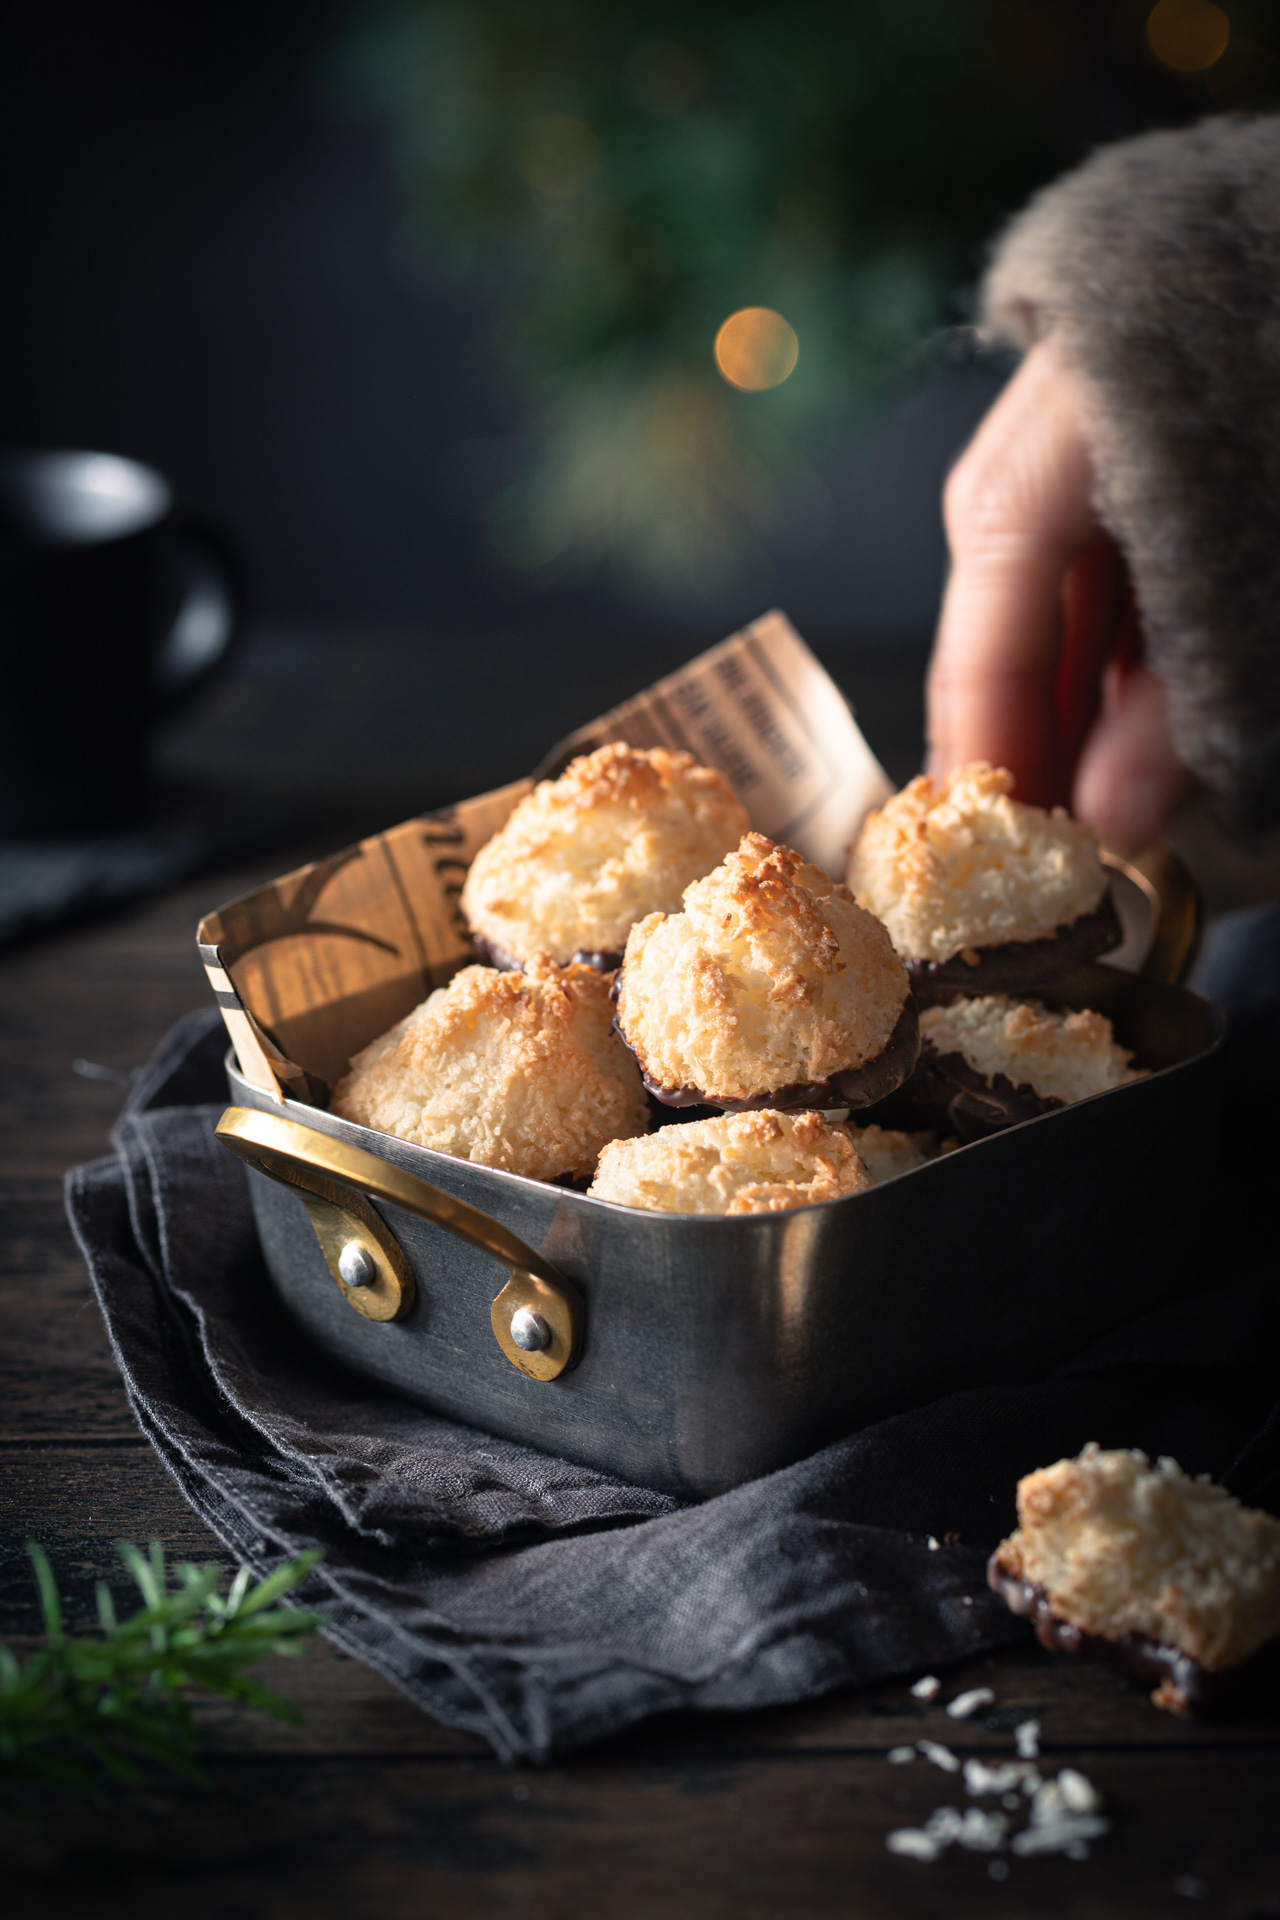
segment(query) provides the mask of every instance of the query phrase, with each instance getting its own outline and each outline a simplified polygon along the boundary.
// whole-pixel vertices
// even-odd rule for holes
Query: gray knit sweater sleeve
[[[1004,233],[982,288],[983,322],[989,336],[1025,348],[1051,331],[1087,386],[1099,514],[1127,556],[1143,617],[1149,658],[1169,686],[1179,752],[1241,828],[1263,828],[1280,822],[1280,119],[1223,117],[1180,131],[1151,134],[1108,148],[1038,196]]]

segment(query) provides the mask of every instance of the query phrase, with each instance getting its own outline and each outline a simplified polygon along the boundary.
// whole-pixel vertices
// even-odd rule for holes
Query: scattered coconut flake
[[[987,1870],[989,1877],[993,1880],[1002,1882],[1008,1879],[1011,1870],[1006,1860],[999,1858],[994,1858],[989,1862]]]
[[[1028,1825],[1012,1833],[1008,1814],[970,1806],[962,1812],[951,1806],[937,1807],[922,1828],[895,1830],[885,1843],[891,1852],[933,1862],[949,1847],[998,1855],[1007,1849],[1019,1857],[1059,1853],[1076,1862],[1090,1858],[1092,1842],[1110,1832],[1110,1821],[1101,1815],[1102,1799],[1090,1781],[1075,1768],[1063,1767],[1055,1778],[1046,1780],[1027,1759],[990,1763],[972,1757],[964,1762],[964,1785],[971,1796],[1001,1793],[1007,1813],[1017,1812],[1025,1796],[1030,1799]],[[947,1772],[958,1772],[961,1763],[950,1749],[934,1741],[917,1741],[915,1750]],[[1208,1889],[1189,1875],[1174,1882],[1174,1890],[1190,1898],[1203,1898]],[[910,1749],[893,1749],[890,1756],[909,1757]],[[993,1878],[1008,1878],[1008,1866],[1001,1860],[1004,1871]]]
[[[1003,1792],[1016,1780],[1017,1776],[1012,1765],[1001,1764],[989,1765],[980,1759],[970,1758],[964,1762],[964,1774],[966,1791],[973,1797]]]
[[[1031,1824],[1036,1825],[1052,1824],[1066,1817],[1071,1811],[1067,1804],[1066,1799],[1056,1779],[1051,1779],[1040,1784],[1035,1788],[1030,1813]]]
[[[1004,1848],[1009,1823],[1004,1814],[993,1812],[986,1812],[974,1806],[965,1811],[961,1826],[955,1835],[955,1842],[969,1851],[997,1852]]]
[[[995,1703],[995,1691],[989,1687],[978,1687],[963,1692],[949,1703],[946,1708],[947,1715],[955,1719],[967,1719],[980,1709]]]
[[[1052,1822],[1031,1825],[1013,1836],[1011,1849],[1020,1856],[1058,1852],[1069,1853],[1073,1847],[1106,1834],[1110,1829],[1110,1822],[1098,1815],[1069,1815]]]
[[[910,1689],[912,1696],[926,1702],[931,1702],[936,1698],[941,1689],[941,1682],[935,1675],[925,1675],[915,1682]]]
[[[934,1810],[927,1822],[924,1830],[940,1846],[950,1845],[957,1839],[964,1826],[964,1817],[959,1810],[949,1805],[944,1805]]]
[[[887,1759],[890,1764],[899,1765],[912,1763],[917,1755],[913,1746],[905,1745],[891,1748],[887,1755]]]
[[[970,1795],[976,1797],[988,1794],[1003,1794],[1010,1797],[1011,1804],[1016,1806],[1021,1804],[1017,1793],[1012,1791],[1034,1776],[1034,1786],[1040,1785],[1040,1774],[1028,1763],[1019,1761],[999,1762],[991,1764],[977,1758],[969,1758],[964,1763],[965,1787]]]
[[[1019,1724],[1015,1730],[1015,1742],[1017,1751],[1020,1757],[1027,1760],[1036,1759],[1039,1755],[1040,1721],[1035,1719],[1029,1719]]]
[[[891,1831],[886,1838],[886,1848],[893,1853],[927,1862],[935,1861],[943,1849],[922,1829],[904,1828]]]
[[[1059,1771],[1056,1782],[1067,1810],[1074,1814],[1087,1814],[1099,1812],[1102,1804],[1101,1798],[1094,1787],[1082,1773],[1072,1768],[1064,1768]]]
[[[1053,1824],[1071,1816],[1097,1814],[1102,1806],[1101,1797],[1084,1775],[1071,1768],[1062,1768],[1055,1779],[1045,1781],[1036,1788],[1031,1809],[1031,1823],[1035,1826]]]
[[[935,1552],[941,1550],[941,1544],[936,1537],[929,1535],[927,1541],[928,1549]]]
[[[1004,1815],[970,1807],[962,1813],[951,1805],[936,1808],[923,1828],[896,1830],[886,1838],[888,1850],[923,1860],[934,1860],[948,1847],[955,1845],[969,1851],[995,1853],[1004,1849],[1009,1825]]]

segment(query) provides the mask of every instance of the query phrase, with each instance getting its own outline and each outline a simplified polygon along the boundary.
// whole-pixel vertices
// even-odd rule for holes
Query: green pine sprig
[[[257,1584],[242,1566],[224,1596],[218,1567],[179,1564],[176,1587],[170,1584],[161,1543],[153,1541],[147,1554],[131,1543],[118,1541],[116,1550],[138,1586],[144,1605],[121,1621],[105,1581],[96,1585],[100,1633],[71,1636],[64,1629],[62,1604],[49,1559],[36,1542],[28,1540],[46,1636],[45,1644],[23,1663],[0,1644],[0,1778],[15,1784],[40,1784],[77,1792],[96,1792],[107,1778],[136,1785],[148,1760],[201,1784],[209,1784],[196,1759],[197,1736],[187,1696],[193,1688],[213,1692],[287,1722],[301,1718],[290,1704],[247,1676],[244,1669],[273,1654],[298,1655],[301,1640],[322,1624],[322,1615],[276,1604],[306,1578],[322,1555],[306,1551]]]

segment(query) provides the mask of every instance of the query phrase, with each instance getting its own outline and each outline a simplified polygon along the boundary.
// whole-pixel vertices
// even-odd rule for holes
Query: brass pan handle
[[[287,1118],[244,1107],[229,1107],[217,1125],[217,1137],[250,1167],[295,1189],[306,1206],[332,1275],[349,1303],[367,1318],[386,1321],[404,1318],[414,1303],[414,1277],[399,1244],[364,1196],[382,1200],[450,1232],[509,1268],[509,1279],[491,1305],[491,1326],[502,1352],[520,1371],[537,1380],[554,1379],[574,1362],[581,1342],[584,1308],[576,1288],[539,1254],[490,1216],[365,1150]]]
[[[1143,976],[1175,985],[1185,980],[1195,960],[1203,929],[1203,904],[1195,879],[1178,854],[1163,842],[1155,842],[1128,859],[1104,848],[1100,854],[1104,865],[1126,876],[1147,898],[1152,910],[1152,934],[1150,946],[1140,971]]]

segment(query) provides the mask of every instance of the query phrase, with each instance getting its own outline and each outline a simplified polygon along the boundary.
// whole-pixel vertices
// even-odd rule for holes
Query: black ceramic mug
[[[0,838],[82,833],[120,825],[138,813],[145,793],[149,736],[158,720],[174,713],[225,664],[242,630],[242,597],[234,568],[216,535],[175,512],[172,488],[158,472],[130,459],[83,450],[0,453],[0,680],[4,701],[3,741],[0,747]]]

